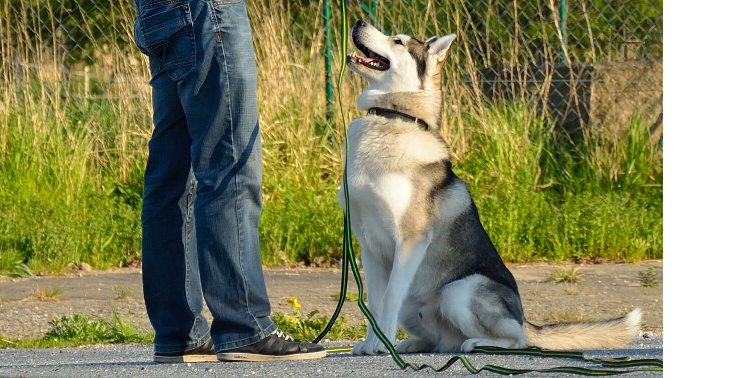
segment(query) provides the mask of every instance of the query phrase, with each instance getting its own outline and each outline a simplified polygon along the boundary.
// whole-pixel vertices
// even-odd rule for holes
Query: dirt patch
[[[526,316],[530,320],[537,323],[556,321],[603,319],[622,315],[633,308],[641,308],[644,312],[643,330],[658,333],[663,332],[663,261],[646,261],[634,264],[609,264],[587,265],[544,264],[510,265],[519,287]],[[151,330],[142,296],[142,277],[140,269],[122,269],[104,272],[82,272],[73,276],[32,278],[0,281],[0,335],[12,339],[40,338],[50,329],[49,321],[63,315],[79,314],[110,319],[115,311],[125,319],[130,315],[134,324],[142,329]],[[336,296],[339,292],[341,271],[334,269],[265,269],[266,283],[273,311],[291,312],[291,306],[286,300],[296,295],[303,314],[315,309],[329,316],[337,305]],[[549,277],[557,267],[569,269],[574,266],[582,273],[582,282],[575,284],[551,283]],[[642,286],[638,273],[647,271],[652,266],[656,275],[657,286],[652,288]],[[364,319],[354,302],[347,302],[342,314],[360,322]],[[54,300],[37,300],[34,292],[60,289]],[[351,279],[347,292],[356,293],[355,281]]]

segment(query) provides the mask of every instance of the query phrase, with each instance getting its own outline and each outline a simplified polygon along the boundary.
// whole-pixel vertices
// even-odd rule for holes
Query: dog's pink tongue
[[[370,63],[376,61],[380,63],[385,63],[381,60],[376,58],[362,57],[363,56],[356,55],[357,58],[362,61],[366,63]]]

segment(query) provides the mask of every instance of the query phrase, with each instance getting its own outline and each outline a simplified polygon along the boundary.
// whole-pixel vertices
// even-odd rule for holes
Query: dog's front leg
[[[382,312],[383,297],[390,274],[390,266],[386,266],[384,262],[372,256],[367,242],[361,241],[361,257],[366,280],[367,302],[370,311],[377,322]],[[368,323],[366,339],[355,344],[352,351],[353,355],[375,354],[376,345],[380,342],[373,329],[372,325]]]
[[[424,235],[414,240],[410,240],[396,245],[395,257],[393,265],[382,300],[382,307],[379,314],[376,318],[379,327],[385,336],[394,344],[396,339],[398,315],[409,288],[430,243],[430,235]],[[369,334],[357,354],[376,354],[388,352],[384,344],[373,334]]]

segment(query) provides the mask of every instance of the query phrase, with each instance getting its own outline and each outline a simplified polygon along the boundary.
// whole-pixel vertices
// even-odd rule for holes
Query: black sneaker
[[[321,358],[326,356],[326,349],[320,345],[296,340],[278,329],[273,334],[253,344],[233,349],[223,351],[218,353],[218,360],[223,361],[271,361],[294,360],[304,360]]]
[[[208,362],[214,362],[218,361],[215,351],[214,344],[210,338],[205,344],[188,351],[176,353],[161,353],[159,352],[154,354],[154,361],[160,363],[185,363]]]

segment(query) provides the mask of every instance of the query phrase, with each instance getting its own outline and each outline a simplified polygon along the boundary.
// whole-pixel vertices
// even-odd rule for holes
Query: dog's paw
[[[374,355],[386,353],[387,349],[381,341],[376,338],[372,339],[367,339],[356,343],[352,350],[352,355]]]
[[[395,349],[399,353],[420,353],[429,352],[433,351],[434,347],[431,343],[425,340],[416,338],[410,338],[404,340],[397,345]]]
[[[471,353],[477,345],[480,340],[481,339],[468,339],[462,343],[460,350],[464,353]]]

